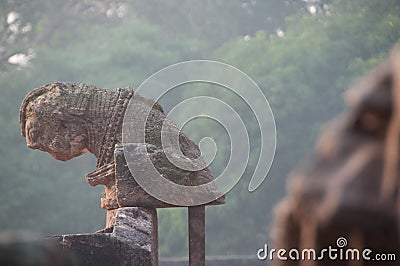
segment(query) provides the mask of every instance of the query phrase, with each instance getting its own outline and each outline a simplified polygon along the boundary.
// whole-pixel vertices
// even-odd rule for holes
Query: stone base
[[[134,266],[153,265],[157,265],[157,247],[152,244],[156,240],[156,232],[154,232],[153,218],[151,212],[144,209],[132,207],[118,209],[113,211],[115,215],[110,227],[97,233],[91,234],[78,234],[55,236],[65,252],[72,253],[76,258],[80,266],[108,266],[112,265],[115,266],[130,265]]]

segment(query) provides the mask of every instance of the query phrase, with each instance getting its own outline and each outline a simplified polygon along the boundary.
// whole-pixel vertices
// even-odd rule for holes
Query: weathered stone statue
[[[153,101],[135,94],[131,88],[109,90],[83,84],[65,83],[54,83],[45,85],[30,92],[23,101],[20,112],[20,123],[23,136],[25,136],[28,147],[41,150],[47,152],[59,160],[66,161],[87,152],[94,154],[98,160],[97,169],[86,176],[88,182],[92,185],[102,184],[106,186],[106,192],[102,202],[102,207],[106,209],[114,209],[121,206],[117,201],[115,183],[115,173],[114,152],[116,144],[122,144],[122,127],[124,115],[128,104],[132,97],[140,98],[140,103],[152,107],[146,126],[146,142],[152,150],[163,150],[161,142],[161,126],[171,131],[180,132],[166,117],[161,106]],[[213,178],[211,172],[206,168],[193,174],[189,171],[183,171],[172,165],[165,157],[161,161],[159,157],[153,159],[158,166],[164,170],[165,177],[180,185],[197,185],[209,183]],[[201,154],[199,148],[184,133],[179,133],[179,142],[180,148],[184,155],[191,159],[197,159]],[[149,197],[138,187],[137,192],[137,198]],[[155,199],[158,204],[163,204]]]
[[[59,160],[66,161],[88,152],[92,153],[98,160],[97,169],[85,176],[88,183],[94,186],[100,184],[105,185],[105,194],[101,202],[101,207],[107,210],[106,227],[112,228],[124,223],[126,219],[121,218],[130,214],[137,218],[140,210],[124,210],[124,214],[118,215],[122,207],[146,207],[150,208],[167,207],[171,205],[149,195],[137,183],[128,169],[124,151],[128,149],[133,157],[127,159],[134,160],[138,168],[143,167],[143,150],[139,149],[141,144],[132,144],[122,145],[122,131],[124,116],[129,102],[134,96],[139,108],[134,109],[138,112],[143,112],[140,106],[151,108],[145,128],[145,150],[154,165],[163,177],[178,185],[191,186],[211,183],[202,192],[216,194],[215,200],[212,204],[221,204],[225,201],[223,195],[218,194],[217,188],[212,181],[213,177],[201,157],[201,153],[197,145],[184,134],[164,115],[162,107],[153,101],[142,97],[129,88],[103,89],[83,84],[67,83],[52,83],[35,89],[28,94],[23,101],[20,111],[20,124],[22,135],[26,137],[28,147],[41,150],[47,152]],[[198,161],[201,167],[196,171],[183,170],[169,162],[165,152],[176,154],[183,153],[183,161]],[[179,138],[178,147],[163,147],[161,139],[161,131],[162,127],[172,136],[178,134]],[[147,220],[146,213],[152,209],[143,209],[143,221]],[[192,194],[178,195],[191,201]],[[160,188],[162,192],[168,194],[168,190],[164,191]],[[134,129],[130,134],[136,134]],[[145,174],[147,169],[142,169]],[[107,229],[103,232],[111,231]]]
[[[293,258],[285,261],[274,258],[274,265],[376,265],[375,254],[397,254],[400,247],[399,222],[400,146],[400,50],[395,50],[390,60],[384,63],[348,92],[346,96],[351,110],[342,115],[323,130],[312,155],[290,174],[288,185],[288,195],[279,205],[276,211],[276,218],[273,233],[276,249],[284,248],[287,256],[291,249],[299,251],[300,256],[296,258],[296,252],[292,253]],[[329,248],[336,249],[331,258],[327,252],[321,255],[321,250]],[[387,260],[381,265],[399,265],[397,260]],[[369,260],[362,257],[362,253],[366,248],[373,251],[368,254]],[[358,252],[359,260],[353,259],[356,254],[347,251]],[[306,256],[302,257],[303,250],[307,250]],[[311,248],[316,253],[308,253]]]

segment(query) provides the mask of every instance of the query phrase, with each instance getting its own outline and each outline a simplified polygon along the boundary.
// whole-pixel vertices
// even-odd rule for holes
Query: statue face
[[[27,117],[25,128],[26,141],[28,148],[37,149],[47,152],[57,160],[66,161],[81,155],[87,151],[87,139],[85,129],[82,125],[72,122],[67,123],[61,120],[50,120],[40,119],[34,115]]]

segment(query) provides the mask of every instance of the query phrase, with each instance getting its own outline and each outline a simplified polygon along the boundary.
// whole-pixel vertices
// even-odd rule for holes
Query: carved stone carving
[[[158,150],[162,151],[161,134],[162,125],[171,131],[179,132],[179,145],[182,152],[188,159],[196,159],[202,156],[196,144],[192,141],[169,121],[164,114],[161,106],[153,101],[142,97],[129,88],[121,89],[103,89],[88,85],[71,83],[55,83],[45,85],[34,90],[27,95],[23,101],[20,111],[20,123],[22,134],[26,139],[28,147],[41,150],[47,152],[57,159],[65,161],[81,155],[86,152],[90,152],[95,155],[98,161],[96,170],[86,175],[87,182],[93,186],[101,184],[105,186],[105,194],[101,202],[103,208],[110,210],[127,205],[117,200],[127,197],[117,196],[117,192],[115,174],[116,170],[114,158],[115,144],[122,144],[122,130],[124,114],[128,104],[132,97],[139,99],[140,104],[152,107],[145,129],[146,137],[146,143]],[[201,185],[212,181],[213,177],[208,168],[195,172],[182,171],[170,164],[165,156],[153,156],[156,161],[162,161],[162,168],[168,172],[165,176],[175,183],[182,185]],[[134,186],[127,188],[126,192],[138,191],[137,195],[130,193],[130,197],[143,197],[145,192],[132,180]],[[150,204],[141,203],[146,207],[165,207],[165,204],[158,205],[153,203],[158,201],[150,199]],[[223,195],[214,204],[223,204]]]
[[[207,204],[224,204],[224,195],[218,192],[211,173],[202,158],[198,146],[177,128],[164,114],[160,105],[149,99],[143,98],[130,88],[109,90],[83,84],[65,83],[53,83],[34,89],[24,98],[20,111],[20,124],[22,135],[26,137],[28,147],[47,152],[59,160],[66,161],[87,152],[94,154],[98,160],[97,169],[85,176],[89,184],[95,186],[100,184],[105,186],[105,193],[101,201],[102,208],[107,209],[106,228],[96,234],[63,236],[59,238],[60,243],[69,250],[76,251],[85,265],[158,265],[157,249],[158,241],[156,208],[173,206],[149,195],[136,181],[127,165],[128,159],[133,161],[133,167],[140,170],[135,176],[142,176],[147,180],[152,180],[149,174],[145,158],[150,158],[150,164],[161,176],[180,186],[195,186],[201,195],[213,195],[214,201]],[[122,130],[125,112],[133,96],[138,108],[134,109],[140,117],[146,117],[144,143],[122,144]],[[204,212],[205,205],[190,207],[189,212],[193,216],[189,222],[191,230],[189,234],[192,238],[190,243],[198,242],[202,249],[192,248],[191,257],[196,257],[196,263],[205,259]],[[191,193],[173,193],[156,183],[150,183],[166,195],[175,195],[184,199],[191,205],[197,205],[196,196]],[[183,164],[196,165],[196,171],[183,170],[171,163],[168,159],[167,153]],[[178,139],[177,145],[170,145],[164,148],[161,140],[163,129],[167,133],[168,143],[173,143]],[[103,250],[111,251],[110,256],[99,264],[95,254],[103,254]],[[146,223],[150,223],[147,234],[140,238],[142,234],[136,229]],[[132,207],[143,207],[134,212],[139,215],[132,215]],[[137,130],[130,130],[128,136],[139,134]],[[129,221],[121,224],[125,217],[130,217]],[[142,219],[147,213],[149,217],[147,222]],[[148,109],[150,114],[145,116]],[[129,150],[128,156],[124,151]],[[195,223],[197,228],[192,228]]]

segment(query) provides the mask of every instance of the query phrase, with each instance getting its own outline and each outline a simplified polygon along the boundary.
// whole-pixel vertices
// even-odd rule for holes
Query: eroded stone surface
[[[160,105],[151,100],[142,97],[129,88],[103,89],[88,85],[71,83],[51,83],[38,88],[29,93],[23,101],[20,111],[20,121],[21,131],[26,140],[28,147],[41,150],[47,152],[57,159],[65,161],[78,156],[86,152],[90,152],[95,155],[98,160],[97,169],[85,177],[90,185],[97,185],[101,184],[105,186],[105,194],[102,200],[102,207],[109,210],[120,207],[117,202],[115,173],[114,150],[116,144],[122,144],[122,126],[126,109],[133,96],[137,101],[135,111],[139,114],[145,116],[146,110],[151,109],[145,128],[145,143],[163,151],[167,148],[171,154],[182,154],[188,161],[195,160],[204,165],[203,170],[195,172],[175,171],[178,175],[165,174],[176,184],[193,185],[204,184],[212,181],[213,177],[202,159],[199,147],[177,128],[164,114]],[[179,139],[178,145],[163,147],[161,140],[161,128],[165,131],[170,144]],[[162,162],[164,172],[173,171],[167,168],[175,169],[172,164],[168,164],[167,158],[163,157]],[[132,125],[126,134],[134,139],[139,130]],[[130,193],[129,197],[135,197],[135,193]],[[155,157],[161,163],[160,157]]]
[[[110,225],[111,227],[103,232],[91,234],[77,234],[57,236],[55,238],[67,252],[72,252],[74,256],[81,266],[111,266],[131,266],[156,265],[157,258],[154,255],[153,244],[156,240],[153,234],[153,221],[148,211],[142,210],[139,208],[119,208],[114,215],[115,219]]]
[[[83,234],[67,235],[56,237],[65,249],[74,252],[81,262],[86,265],[157,265],[157,224],[156,207],[170,207],[170,206],[146,194],[136,182],[126,165],[127,158],[121,149],[115,153],[115,146],[122,143],[122,130],[125,112],[132,97],[136,100],[134,109],[141,119],[147,118],[144,143],[136,143],[149,147],[151,160],[163,176],[179,185],[190,186],[211,183],[205,193],[217,193],[212,174],[206,167],[198,146],[177,128],[164,114],[160,105],[151,100],[142,97],[129,88],[105,89],[83,84],[67,83],[51,83],[38,88],[29,93],[23,101],[20,111],[20,125],[22,134],[26,139],[28,147],[47,152],[56,159],[66,161],[89,151],[98,159],[96,170],[86,175],[86,179],[90,185],[105,185],[105,194],[101,201],[102,208],[107,209],[106,228],[95,234]],[[195,164],[201,167],[196,171],[182,170],[171,164],[165,156],[166,152],[188,165]],[[143,159],[147,154],[133,152],[136,169],[146,170]],[[140,131],[132,124],[126,134],[128,138],[136,140]],[[161,142],[161,130],[166,133],[167,145]],[[217,194],[221,198],[212,204],[222,204],[225,196]],[[128,208],[134,206],[153,207],[148,209]],[[190,194],[183,197],[196,201]],[[128,144],[123,147],[130,149],[135,146]],[[150,112],[148,117],[144,117],[149,107]],[[161,188],[164,193],[170,192]]]
[[[162,174],[162,178],[175,181],[178,184],[189,186],[205,184],[213,177],[208,169],[195,172],[186,171],[172,165],[166,157],[163,150],[158,149],[154,146],[145,145],[144,149],[141,144],[127,144],[122,146],[117,146],[115,150],[116,174],[116,196],[117,202],[120,207],[129,206],[142,206],[155,208],[172,207],[171,205],[161,201],[145,192],[141,186],[136,181],[127,165],[125,155],[133,156],[127,160],[131,160],[131,167],[142,170],[137,174],[143,174],[143,179],[148,178],[151,171],[147,169],[146,156],[151,160],[155,168]],[[204,187],[202,191],[198,190],[197,195],[182,192],[178,195],[174,194],[174,198],[181,202],[195,203],[195,202],[212,195],[216,200],[208,204],[224,204],[224,198],[222,194],[218,194],[216,186],[211,183],[208,187]],[[151,185],[158,195],[165,195],[173,193],[166,188],[161,186],[156,179]],[[148,154],[144,154],[147,149]]]

